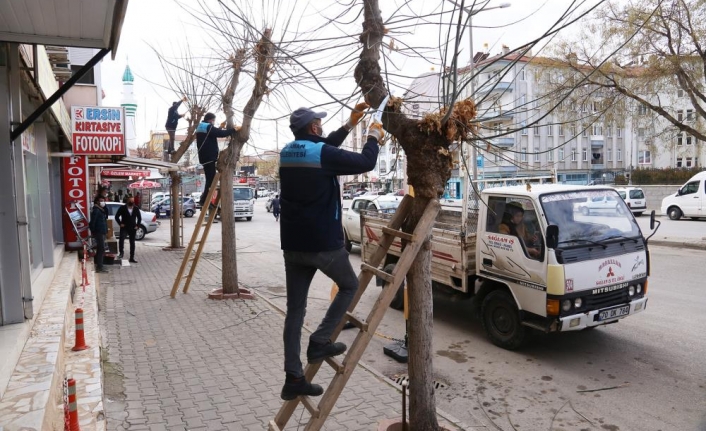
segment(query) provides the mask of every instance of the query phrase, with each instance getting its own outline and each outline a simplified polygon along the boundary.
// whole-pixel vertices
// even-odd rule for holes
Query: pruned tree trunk
[[[179,218],[181,215],[181,201],[179,194],[181,178],[178,171],[171,171],[169,172],[171,183],[170,189],[171,199],[171,235],[170,248],[182,248],[181,238],[179,230],[180,226],[180,222]]]
[[[236,228],[233,210],[234,206],[233,191],[233,180],[236,163],[239,158],[242,145],[235,144],[230,146],[219,155],[219,165],[223,162],[220,179],[222,238],[222,286],[224,294],[229,294],[240,293],[238,279],[238,271],[236,245]]]
[[[233,212],[233,175],[243,146],[248,141],[251,124],[254,116],[267,90],[267,81],[273,67],[274,44],[270,40],[272,33],[271,29],[266,29],[253,49],[257,68],[254,77],[254,84],[252,93],[243,110],[243,122],[240,128],[231,138],[228,146],[219,157],[217,167],[221,174],[221,195],[222,249],[223,264],[222,273],[222,284],[223,294],[240,294],[237,266],[235,220]],[[241,48],[231,60],[234,71],[227,89],[223,97],[223,105],[226,116],[227,128],[235,128],[234,119],[233,99],[247,51]]]
[[[473,104],[465,100],[464,116],[446,115],[446,110],[417,121],[407,118],[401,111],[402,100],[392,97],[385,110],[382,121],[385,129],[397,139],[407,155],[407,169],[408,183],[414,187],[415,198],[410,216],[403,227],[404,232],[413,232],[429,202],[442,194],[451,173],[451,156],[448,150],[453,141],[464,139],[470,129],[470,121],[475,115]],[[409,333],[410,421],[413,431],[439,431],[433,383],[433,359],[432,355],[433,319],[433,307],[431,285],[431,265],[430,244],[427,240],[415,260],[407,276],[410,312]],[[380,52],[385,31],[378,0],[364,0],[364,13],[363,32],[359,38],[364,47],[354,74],[368,105],[378,107],[387,93],[379,64]]]

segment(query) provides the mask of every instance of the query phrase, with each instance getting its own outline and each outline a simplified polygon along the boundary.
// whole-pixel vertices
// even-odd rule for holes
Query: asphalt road
[[[487,429],[520,430],[706,430],[706,312],[706,297],[703,293],[706,276],[706,251],[652,246],[651,250],[652,274],[649,285],[649,302],[646,312],[596,330],[556,335],[535,335],[532,344],[521,352],[510,352],[497,348],[488,341],[478,320],[472,316],[469,301],[455,301],[443,296],[435,295],[434,344],[433,348],[436,379],[441,385],[437,392],[437,405],[469,426],[487,425]],[[284,273],[277,222],[264,209],[265,199],[259,199],[252,222],[237,222],[240,282],[254,289],[281,308],[285,305]],[[395,362],[382,354],[382,347],[393,338],[401,338],[405,332],[402,312],[389,310],[364,357],[365,363],[391,378],[406,374],[406,366]],[[317,273],[311,288],[306,325],[312,329],[318,324],[328,305],[331,281]],[[684,221],[675,222],[662,218],[663,224],[658,235],[676,232],[682,237],[706,236],[706,222]],[[204,265],[220,265],[220,227],[216,224],[207,243]],[[164,246],[168,240],[167,221],[156,233],[149,235],[139,246]],[[379,289],[371,283],[359,306],[361,315],[371,308]],[[355,246],[350,256],[354,268],[360,268],[360,250]],[[186,219],[186,241],[197,218]],[[353,341],[353,330],[341,335],[344,341]],[[643,216],[638,222],[646,227],[649,217]]]

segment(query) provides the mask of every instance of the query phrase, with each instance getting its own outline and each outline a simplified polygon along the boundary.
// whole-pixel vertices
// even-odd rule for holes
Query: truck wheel
[[[344,244],[346,251],[350,253],[352,249],[352,244],[348,237],[347,233],[344,230]]]
[[[252,216],[248,216],[250,217],[246,217],[247,222],[248,221],[251,221],[252,220]]]
[[[581,207],[581,213],[585,216],[589,215],[589,209],[586,207]]]
[[[508,292],[501,290],[495,290],[487,295],[483,301],[481,314],[483,326],[492,343],[499,347],[509,350],[515,350],[520,348],[526,343],[529,334],[527,328],[521,324],[517,307],[513,298]]]
[[[642,216],[643,213],[641,212],[638,212],[634,213],[635,218],[636,217],[638,217]]]
[[[395,296],[390,304],[390,308],[397,310],[404,310],[404,291],[405,281],[403,280],[398,289]],[[395,263],[390,263],[383,268],[383,270],[391,275],[395,267]],[[376,284],[380,286],[384,286],[386,282],[382,279],[377,279]]]
[[[670,207],[668,211],[668,215],[671,220],[678,220],[682,217],[682,213],[680,209],[677,207]]]

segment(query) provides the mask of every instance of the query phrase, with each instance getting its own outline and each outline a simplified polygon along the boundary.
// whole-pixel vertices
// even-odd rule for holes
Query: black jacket
[[[344,247],[340,188],[337,176],[358,174],[370,171],[375,167],[379,150],[377,142],[374,138],[369,138],[360,154],[336,148],[341,145],[348,133],[343,127],[325,138],[313,135],[296,135],[296,140],[286,145],[280,153],[281,209],[280,225],[281,231],[281,249],[288,251],[319,252],[335,250]]]
[[[164,127],[168,130],[176,130],[178,122],[181,117],[178,111],[179,106],[180,106],[182,102],[181,100],[169,108],[167,120]]]
[[[92,209],[90,218],[89,227],[92,235],[107,234],[107,216],[106,211],[102,208],[96,205],[94,205]]]
[[[196,130],[196,137],[199,160],[201,164],[217,161],[219,151],[217,138],[231,136],[235,129],[222,129],[214,127],[209,123],[205,122],[201,122]]]
[[[120,225],[124,224],[126,229],[133,229],[137,226],[141,224],[141,214],[139,209],[137,206],[133,206],[132,215],[130,213],[128,209],[127,205],[123,205],[117,210],[115,217],[115,221]]]

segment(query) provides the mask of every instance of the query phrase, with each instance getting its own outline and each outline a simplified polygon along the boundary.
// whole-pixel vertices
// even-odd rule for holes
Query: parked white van
[[[671,220],[677,220],[683,217],[690,217],[696,219],[702,217],[706,217],[706,170],[695,175],[674,194],[668,196],[663,199],[661,207],[661,211],[663,215],[668,215]]]

